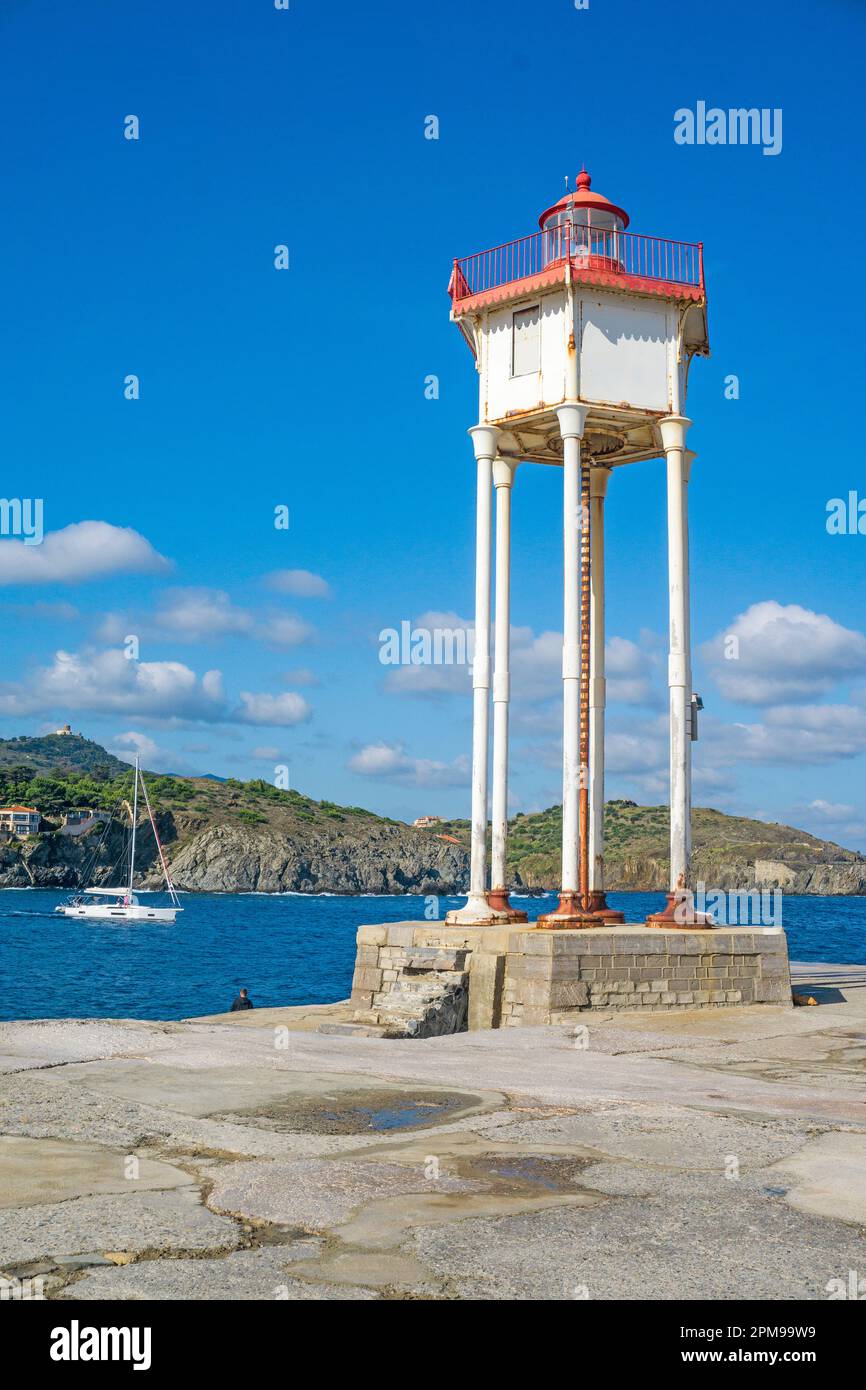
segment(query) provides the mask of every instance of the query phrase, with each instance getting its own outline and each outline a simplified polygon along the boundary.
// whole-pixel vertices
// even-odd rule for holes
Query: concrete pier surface
[[[574,1026],[558,1024],[399,1040],[318,1033],[318,1027],[350,1018],[350,1004],[262,1010],[179,1022],[72,1020],[0,1023],[0,1272],[12,1291],[28,1282],[55,1300],[122,1299],[828,1299],[835,1282],[866,1278],[866,967],[791,964],[795,991],[815,998],[815,1006],[740,1008],[645,1014],[593,1011]]]

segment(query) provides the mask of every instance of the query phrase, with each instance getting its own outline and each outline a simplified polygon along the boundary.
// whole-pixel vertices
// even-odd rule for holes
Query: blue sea
[[[101,1016],[167,1020],[227,1011],[240,986],[245,985],[257,1007],[328,1002],[346,998],[350,990],[357,927],[362,923],[424,919],[431,900],[420,896],[352,897],[294,895],[180,895],[184,910],[173,926],[147,924],[123,925],[72,920],[54,914],[54,907],[68,896],[55,890],[0,890],[0,1019]],[[866,897],[783,897],[783,918],[792,959],[866,965]],[[609,894],[610,905],[626,912],[627,920],[639,920],[663,905],[662,894]],[[551,897],[520,900],[532,919],[551,906]],[[443,897],[437,901],[440,916],[465,900]]]

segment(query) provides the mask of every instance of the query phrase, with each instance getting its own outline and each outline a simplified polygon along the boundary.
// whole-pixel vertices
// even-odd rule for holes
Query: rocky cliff
[[[361,808],[340,806],[264,783],[146,774],[160,834],[178,887],[187,891],[451,895],[466,891],[469,866],[469,825],[462,819],[422,832]],[[84,873],[95,884],[116,884],[124,880],[132,770],[97,745],[77,736],[0,740],[0,797],[39,807],[43,817],[42,833],[30,840],[0,843],[0,887],[81,887]],[[779,888],[792,893],[866,894],[866,856],[788,826],[757,821],[696,807],[693,816],[693,878],[709,890]],[[668,882],[668,809],[614,800],[605,807],[607,887],[625,890],[664,891]],[[521,891],[540,892],[558,888],[562,818],[559,806],[531,815],[517,814],[510,824],[508,851],[511,886]],[[116,811],[104,843],[99,826],[78,838],[58,833],[64,811],[81,805]],[[138,838],[136,883],[153,888],[161,883],[155,840],[149,827],[141,825]]]
[[[306,827],[302,831],[288,827],[200,823],[199,819],[162,811],[157,819],[176,887],[183,890],[211,892],[289,892],[351,894],[449,894],[461,891],[468,877],[468,854],[463,848],[407,827],[375,822],[364,830]],[[78,888],[100,834],[94,831],[75,839],[50,832],[20,843],[11,842],[0,849],[0,887],[41,887]],[[94,885],[118,883],[127,869],[122,866],[126,835],[119,825],[112,832],[87,876]],[[155,844],[148,830],[141,830],[136,857],[138,887],[160,887],[162,882]]]
[[[162,808],[157,820],[176,884],[181,890],[209,892],[281,892],[388,895],[406,893],[450,895],[466,891],[469,859],[467,845],[368,816],[335,824],[328,816],[301,824],[279,816],[250,826]],[[790,839],[752,821],[763,838],[747,845],[739,844],[733,829],[721,845],[717,840],[725,825],[714,824],[711,839],[701,821],[710,812],[695,811],[694,882],[703,882],[709,890],[777,887],[794,894],[866,894],[866,857],[791,830]],[[75,839],[51,833],[0,848],[0,887],[79,887],[100,835],[97,830]],[[664,891],[669,871],[663,845],[643,845],[637,829],[627,842],[612,844],[607,865],[608,887],[613,890]],[[512,886],[522,892],[540,892],[557,888],[558,851],[519,851],[512,851]],[[93,883],[118,883],[127,838],[121,826],[114,826],[88,876]],[[144,827],[139,834],[136,882],[143,887],[159,887],[162,881],[153,837]],[[634,808],[646,818],[656,808]],[[451,826],[461,840],[462,824]]]
[[[388,825],[364,834],[308,830],[301,836],[285,831],[281,833],[219,825],[204,830],[179,847],[171,860],[171,872],[179,889],[237,892],[251,891],[386,895],[408,893],[448,895],[460,891],[468,876],[468,855],[464,849],[408,828]]]

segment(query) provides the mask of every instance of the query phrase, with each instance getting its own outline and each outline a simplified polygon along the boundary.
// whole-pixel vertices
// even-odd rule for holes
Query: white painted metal
[[[633,408],[669,411],[671,406],[668,360],[668,344],[673,331],[672,316],[664,304],[632,303],[622,297],[607,296],[591,299],[584,296],[581,301],[580,394],[583,399],[612,404],[626,403]]]
[[[590,473],[591,578],[590,595],[590,667],[589,730],[590,751],[589,790],[590,817],[589,828],[589,891],[604,891],[604,753],[606,686],[605,665],[605,571],[604,548],[604,505],[611,469],[595,466]]]
[[[686,884],[691,887],[692,817],[692,722],[696,717],[693,711],[693,674],[691,666],[691,620],[689,535],[688,520],[688,487],[693,462],[696,456],[694,451],[686,449],[683,457],[682,512],[684,615],[685,648],[688,660],[688,675],[686,691],[686,711],[687,719],[685,760],[686,776],[686,806],[684,820],[685,838]]]
[[[496,540],[494,638],[493,709],[492,845],[491,868],[491,884],[494,889],[507,887],[506,865],[508,790],[509,705],[510,697],[510,543],[512,490],[516,468],[512,462],[497,457],[492,468],[496,502]]]
[[[492,464],[497,454],[499,431],[496,427],[480,424],[470,428],[477,462],[475,626],[473,669],[473,727],[470,890],[466,906],[446,914],[446,922],[479,925],[497,920],[500,915],[492,911],[486,899],[486,836],[487,832],[490,669],[490,615]]]
[[[563,892],[577,892],[579,888],[579,851],[578,832],[580,776],[579,739],[580,626],[580,539],[581,517],[580,478],[580,448],[588,407],[576,404],[565,404],[556,411],[563,439],[563,804],[561,888]]]
[[[685,417],[677,415],[664,418],[660,425],[667,462],[667,494],[669,603],[670,795],[670,857],[671,889],[688,884],[691,805],[691,778],[690,718],[691,676],[688,562],[686,433],[691,422]]]
[[[665,302],[630,301],[624,296],[560,284],[543,292],[487,311],[477,329],[485,351],[479,352],[480,394],[488,418],[506,429],[515,417],[539,410],[555,411],[556,406],[576,396],[601,407],[602,411],[673,412],[681,387],[681,367],[678,351],[681,312]],[[534,369],[515,372],[515,343],[521,369],[529,365],[522,340],[526,311],[536,305],[540,310],[537,356],[533,347]],[[577,348],[575,363],[577,374],[573,387],[568,380],[568,340],[573,331]]]

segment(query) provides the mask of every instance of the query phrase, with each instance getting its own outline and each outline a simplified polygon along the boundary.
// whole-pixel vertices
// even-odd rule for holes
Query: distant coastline
[[[264,782],[147,773],[158,829],[177,888],[183,892],[356,896],[458,896],[467,890],[469,873],[469,822],[420,816],[420,826],[406,824],[357,806],[343,806]],[[94,885],[105,885],[125,850],[133,769],[99,745],[74,733],[0,740],[0,798],[38,813],[38,832],[0,838],[0,888],[77,889],[85,872]],[[774,890],[816,896],[866,895],[866,856],[785,825],[762,822],[708,808],[693,809],[692,881],[712,891]],[[657,893],[668,889],[668,808],[614,799],[605,807],[606,879],[608,890]],[[539,812],[515,815],[509,824],[508,861],[511,891],[531,897],[558,890],[562,817],[559,805]],[[163,883],[151,827],[141,826],[137,845],[135,886],[156,889]],[[70,830],[72,816],[86,817]]]

